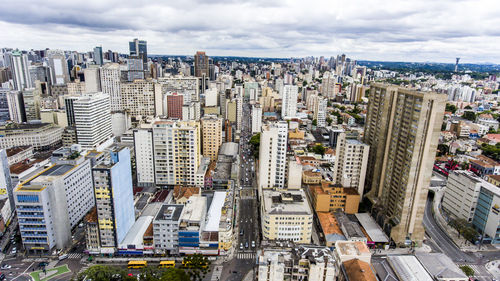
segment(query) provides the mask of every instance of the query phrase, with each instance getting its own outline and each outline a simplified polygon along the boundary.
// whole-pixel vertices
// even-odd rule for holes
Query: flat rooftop
[[[59,165],[55,165],[49,168],[40,174],[39,176],[59,176],[63,175],[75,167],[74,165],[65,164],[61,164]]]
[[[161,220],[178,221],[181,215],[184,205],[170,204],[165,204],[164,206],[163,204],[155,218],[155,220]]]
[[[219,223],[221,218],[221,214],[222,208],[224,205],[225,200],[226,196],[226,192],[222,192],[218,191],[219,192],[214,192],[214,195],[209,209],[207,215],[207,222],[205,226],[205,231],[214,231],[214,232],[219,230]]]
[[[301,190],[291,190],[284,192],[275,191],[271,190],[264,190],[263,195],[264,211],[267,213],[272,215],[277,214],[284,214],[307,215],[311,215],[312,212],[305,196],[304,192]]]
[[[30,186],[32,185],[27,186],[23,185],[19,185],[21,186],[17,187],[16,191],[31,192],[38,192],[43,190],[47,187],[40,185],[36,185]]]
[[[370,238],[372,242],[379,243],[385,243],[389,242],[389,240],[387,236],[380,227],[370,215],[369,213],[357,213],[355,215],[359,222]]]
[[[401,281],[433,281],[433,278],[429,275],[425,269],[417,259],[415,256],[409,255],[396,255],[392,256],[388,256],[389,263],[396,274]]]

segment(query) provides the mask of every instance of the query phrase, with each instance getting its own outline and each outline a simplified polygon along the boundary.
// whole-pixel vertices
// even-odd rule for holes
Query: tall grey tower
[[[454,71],[457,72],[458,70],[458,66],[460,58],[456,58],[456,62]]]

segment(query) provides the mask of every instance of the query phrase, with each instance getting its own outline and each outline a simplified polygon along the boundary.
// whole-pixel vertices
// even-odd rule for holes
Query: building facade
[[[286,157],[287,145],[288,125],[285,121],[263,125],[260,138],[259,161],[259,173],[258,182],[259,190],[276,187],[283,189],[285,186],[286,181],[285,177],[286,167]]]

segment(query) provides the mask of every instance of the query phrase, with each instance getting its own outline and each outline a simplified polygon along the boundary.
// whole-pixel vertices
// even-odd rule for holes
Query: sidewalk
[[[467,252],[488,251],[498,251],[498,249],[491,245],[481,245],[480,249],[478,245],[475,245],[470,242],[462,237],[453,227],[449,226],[447,220],[441,211],[440,204],[444,194],[444,187],[439,187],[435,188],[430,188],[434,190],[433,211],[434,217],[439,225],[448,235],[452,240],[455,245],[462,251]]]
[[[500,279],[500,260],[495,260],[497,261],[492,261],[486,264],[485,266],[488,271],[495,277],[493,278]]]

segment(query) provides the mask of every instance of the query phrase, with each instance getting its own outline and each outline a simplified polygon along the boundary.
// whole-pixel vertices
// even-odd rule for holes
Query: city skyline
[[[498,25],[498,6],[491,0],[471,1],[419,1],[415,3],[407,3],[403,1],[391,2],[389,7],[380,1],[373,1],[368,4],[357,1],[317,1],[305,3],[295,2],[266,3],[261,1],[217,1],[207,4],[197,1],[178,3],[159,4],[147,1],[137,8],[134,2],[89,2],[84,5],[49,0],[44,6],[35,8],[33,1],[26,0],[15,3],[6,3],[0,13],[0,28],[4,31],[0,36],[3,47],[26,49],[58,48],[81,51],[90,50],[97,46],[128,54],[127,42],[133,37],[148,41],[148,53],[160,55],[190,55],[201,49],[211,56],[271,57],[333,56],[343,53],[360,60],[455,62],[455,57],[461,57],[461,63],[500,62],[500,55],[496,52],[500,37],[494,27]]]

